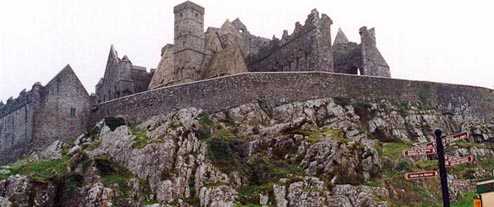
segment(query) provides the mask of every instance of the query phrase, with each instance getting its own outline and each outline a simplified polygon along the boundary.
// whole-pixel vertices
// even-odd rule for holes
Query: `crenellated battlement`
[[[9,114],[14,112],[34,102],[35,103],[39,103],[40,96],[42,95],[43,86],[38,82],[33,85],[31,90],[27,91],[26,89],[22,90],[16,98],[11,97],[7,100],[5,104],[0,104],[0,119],[8,115]]]

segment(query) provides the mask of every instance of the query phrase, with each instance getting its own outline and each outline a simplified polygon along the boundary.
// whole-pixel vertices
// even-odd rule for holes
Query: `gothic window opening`
[[[71,117],[75,117],[76,115],[76,108],[71,108],[70,111],[70,115]]]

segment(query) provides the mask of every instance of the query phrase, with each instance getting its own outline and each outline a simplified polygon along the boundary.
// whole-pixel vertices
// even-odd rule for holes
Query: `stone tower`
[[[361,37],[361,51],[362,61],[363,75],[385,77],[391,77],[390,68],[386,61],[377,48],[376,44],[375,29],[368,29],[365,26],[360,28],[359,32]]]
[[[174,76],[182,82],[186,82],[198,80],[201,78],[201,73],[200,68],[205,55],[204,48],[205,41],[204,32],[204,17],[205,9],[202,7],[190,1],[187,1],[174,7],[174,12],[175,18],[174,41],[175,51],[174,72]]]

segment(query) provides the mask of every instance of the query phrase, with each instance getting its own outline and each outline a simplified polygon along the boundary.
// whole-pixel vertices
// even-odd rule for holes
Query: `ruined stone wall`
[[[18,157],[23,155],[29,151],[30,143],[32,139],[33,111],[31,98],[32,98],[30,93],[11,100],[10,102],[0,109],[0,165],[13,161]]]
[[[98,102],[103,102],[124,96],[147,90],[152,77],[152,73],[148,73],[144,67],[133,65],[129,58],[125,55],[120,59],[117,52],[112,45],[110,49],[104,76],[98,83],[96,86],[96,96]]]
[[[332,20],[325,14],[319,15],[318,10],[313,10],[303,26],[297,21],[294,32],[290,35],[285,30],[281,40],[273,39],[267,46],[263,47],[256,53],[250,54],[248,58],[249,71],[257,72],[276,71],[321,71],[334,72],[334,65],[331,44],[331,28]]]
[[[363,75],[374,76],[387,77],[391,77],[390,67],[389,66],[377,48],[376,44],[375,29],[367,29],[366,27],[362,27],[359,31],[361,37],[361,41],[360,48],[361,46],[362,69]]]
[[[33,138],[32,145],[34,150],[42,149],[56,140],[69,141],[74,139],[87,129],[87,123],[90,105],[90,97],[79,80],[70,67],[66,67],[53,79],[43,88],[43,96],[39,105],[39,109],[34,111],[34,119]]]
[[[135,92],[141,92],[147,90],[151,80],[153,73],[148,73],[146,70],[146,68],[138,66],[133,66],[132,73],[131,77],[134,82],[134,88]]]
[[[246,73],[157,89],[122,98],[98,105],[96,110],[91,115],[92,124],[104,117],[111,116],[123,116],[134,122],[142,121],[152,116],[188,107],[197,107],[209,112],[215,112],[248,103],[263,101],[269,103],[268,105],[277,105],[289,102],[331,97],[342,97],[366,100],[378,100],[385,99],[399,103],[408,101],[413,102],[423,102],[445,113],[452,113],[483,118],[492,118],[494,109],[494,91],[485,88],[457,85],[427,82],[403,80],[374,77],[350,75],[321,72],[294,72],[290,73]]]

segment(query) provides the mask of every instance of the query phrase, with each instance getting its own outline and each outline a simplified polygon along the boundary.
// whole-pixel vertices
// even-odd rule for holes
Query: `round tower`
[[[183,82],[198,80],[200,79],[200,69],[204,56],[204,17],[205,9],[202,7],[190,1],[177,5],[174,9],[175,20],[174,25],[175,27],[174,32],[175,60],[175,67],[174,67],[177,78]]]

